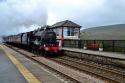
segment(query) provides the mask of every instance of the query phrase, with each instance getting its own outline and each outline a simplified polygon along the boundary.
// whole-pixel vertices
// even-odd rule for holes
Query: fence
[[[106,51],[116,52],[120,52],[125,53],[125,40],[64,40],[64,47],[77,48],[83,49],[84,45],[87,44],[85,45],[96,44],[100,44],[100,42],[103,46],[103,50]]]

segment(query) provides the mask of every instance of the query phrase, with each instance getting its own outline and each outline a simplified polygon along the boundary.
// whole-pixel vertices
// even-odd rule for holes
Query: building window
[[[78,36],[78,29],[76,28],[67,28],[67,36]]]
[[[75,28],[67,27],[63,27],[63,35],[64,37],[71,36],[78,36],[79,30],[79,28]],[[62,28],[56,28],[54,29],[53,29],[57,36],[60,37],[61,37],[62,33]]]
[[[71,30],[69,27],[67,31],[67,36],[70,36]]]
[[[79,28],[74,28],[74,36],[78,36],[79,34]]]
[[[67,36],[67,27],[64,27],[63,30],[64,37]]]

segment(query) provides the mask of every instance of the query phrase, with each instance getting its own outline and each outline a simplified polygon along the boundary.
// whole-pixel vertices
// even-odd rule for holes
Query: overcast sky
[[[13,34],[27,31],[32,30],[37,27],[35,26],[40,26],[48,24],[51,25],[57,22],[65,20],[71,20],[77,23],[82,26],[83,29],[86,28],[98,26],[113,24],[125,23],[125,0],[0,0],[0,35]]]

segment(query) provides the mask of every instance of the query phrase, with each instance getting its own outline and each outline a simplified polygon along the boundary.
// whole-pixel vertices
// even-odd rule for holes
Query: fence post
[[[115,40],[112,40],[112,50],[114,53],[115,49]]]
[[[104,51],[104,40],[102,40],[103,48]]]
[[[125,54],[125,40],[124,42],[124,47],[123,45],[124,52]]]
[[[81,40],[78,40],[78,48],[81,48]]]

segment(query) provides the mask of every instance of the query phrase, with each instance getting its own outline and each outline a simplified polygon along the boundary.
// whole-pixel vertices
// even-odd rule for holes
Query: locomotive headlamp
[[[45,50],[48,51],[48,47],[46,47]]]
[[[46,47],[45,43],[44,46],[45,47]]]

